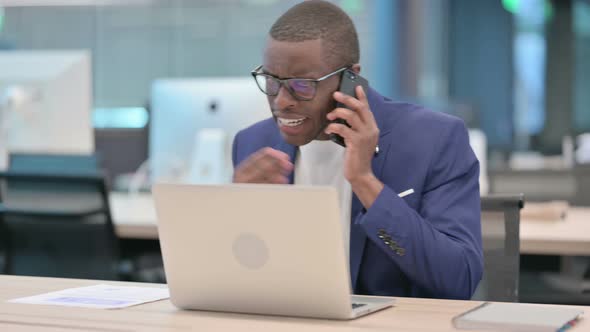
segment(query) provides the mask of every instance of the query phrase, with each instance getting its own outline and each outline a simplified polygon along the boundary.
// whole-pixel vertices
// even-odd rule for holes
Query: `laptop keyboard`
[[[352,307],[353,311],[355,309],[366,305],[366,303],[352,303]]]

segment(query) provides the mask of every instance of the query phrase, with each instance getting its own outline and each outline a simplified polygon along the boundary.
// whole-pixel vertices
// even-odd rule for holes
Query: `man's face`
[[[329,138],[323,131],[327,124],[326,114],[334,109],[333,92],[337,90],[341,75],[335,75],[318,83],[315,97],[309,101],[301,101],[296,98],[282,85],[277,96],[268,96],[270,106],[283,138],[287,143],[298,146],[306,144],[315,139],[324,140]],[[264,54],[264,60],[262,70],[266,73],[279,78],[306,78],[317,79],[339,68],[332,68],[323,61],[321,39],[298,42],[279,41],[269,38]]]

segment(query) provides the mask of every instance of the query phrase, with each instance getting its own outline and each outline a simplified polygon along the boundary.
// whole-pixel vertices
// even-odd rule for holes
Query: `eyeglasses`
[[[255,80],[260,90],[268,96],[274,96],[278,95],[281,85],[283,85],[297,100],[308,101],[313,99],[317,91],[317,84],[322,81],[349,68],[350,67],[343,67],[318,79],[293,78],[281,79],[266,73],[261,72],[262,64],[255,69],[251,73]]]

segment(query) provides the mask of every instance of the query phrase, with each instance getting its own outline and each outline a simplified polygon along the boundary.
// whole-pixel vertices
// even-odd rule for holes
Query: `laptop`
[[[336,319],[352,319],[390,306],[394,303],[392,298],[351,295],[350,275],[343,240],[337,191],[331,187],[249,184],[213,185],[159,184],[153,186],[160,242],[171,301],[177,308],[186,309]]]

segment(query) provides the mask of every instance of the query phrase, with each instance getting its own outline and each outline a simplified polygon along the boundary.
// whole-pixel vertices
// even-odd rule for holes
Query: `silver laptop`
[[[328,187],[305,187],[289,185],[224,185],[218,186],[163,184],[155,184],[153,190],[158,220],[159,236],[172,303],[180,309],[189,309],[339,319],[352,319],[393,305],[392,298],[351,295],[350,277],[339,216],[338,195],[335,189]]]

